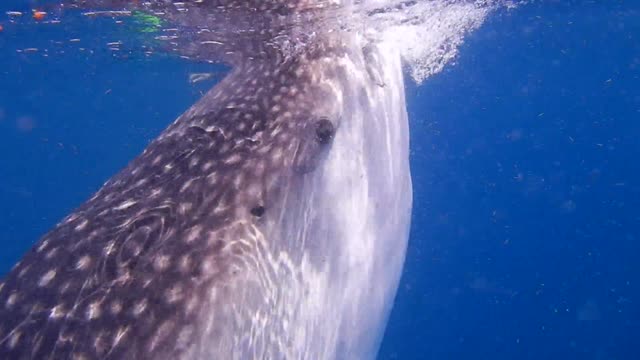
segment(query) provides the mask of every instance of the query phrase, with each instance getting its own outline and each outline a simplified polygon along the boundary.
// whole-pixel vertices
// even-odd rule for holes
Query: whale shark
[[[186,36],[172,39],[181,56],[202,60],[215,59],[231,65],[230,73],[173,122],[145,150],[35,244],[0,282],[0,359],[375,359],[395,295],[407,247],[412,202],[408,125],[400,55],[393,44],[375,41],[360,32],[335,30],[330,15],[341,3],[311,0],[215,0],[134,2],[97,0],[77,2],[73,5],[116,9],[125,13],[134,8],[145,10],[178,27]]]

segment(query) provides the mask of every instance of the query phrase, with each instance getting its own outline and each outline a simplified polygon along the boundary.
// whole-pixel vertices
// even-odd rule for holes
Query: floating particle
[[[89,12],[84,12],[83,15],[86,16],[90,17],[101,16],[111,17],[124,16],[131,16],[131,11],[93,11]]]
[[[588,299],[583,305],[578,308],[577,313],[577,319],[580,321],[595,321],[601,319],[601,312],[598,305],[596,301],[592,299]]]
[[[561,205],[562,210],[567,213],[571,213],[575,211],[576,209],[576,203],[572,200],[565,200]]]
[[[514,129],[506,135],[507,139],[514,142],[522,139],[523,135],[523,133],[522,129]]]
[[[46,12],[39,11],[35,10],[34,12],[33,10],[33,19],[37,20],[35,21],[40,21],[44,20],[46,16]]]
[[[190,74],[189,75],[189,81],[192,85],[193,84],[212,78],[214,74],[212,73],[192,73]]]
[[[35,128],[35,122],[33,118],[28,116],[21,116],[23,117],[19,117],[16,121],[16,125],[18,129],[19,130],[25,132],[29,132]]]

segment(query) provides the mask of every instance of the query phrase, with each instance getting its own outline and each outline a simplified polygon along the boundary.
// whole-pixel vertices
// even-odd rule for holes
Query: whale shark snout
[[[408,128],[400,57],[391,44],[373,44],[356,33],[326,33],[314,37],[314,43],[288,57],[265,51],[259,58],[240,51],[231,73],[184,113],[126,167],[45,236],[24,257],[0,283],[0,359],[366,359],[375,357],[393,299],[405,255],[411,207],[411,184],[408,161]],[[283,8],[284,1],[264,1],[265,11],[287,12],[310,1],[301,0]],[[245,4],[239,1],[220,0],[217,5]],[[207,1],[186,4],[194,7],[207,5]]]

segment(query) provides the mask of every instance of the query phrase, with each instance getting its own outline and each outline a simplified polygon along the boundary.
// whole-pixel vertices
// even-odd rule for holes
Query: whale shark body
[[[286,54],[270,46],[264,39],[282,16],[312,16],[322,10],[315,1],[274,0],[252,1],[221,0],[180,3],[181,9],[161,12],[168,20],[184,24],[190,21],[209,22],[225,9],[229,27],[237,23],[230,14],[258,15],[260,26],[253,36],[218,42],[202,31],[184,52],[205,57],[216,53],[232,66],[232,72],[175,121],[136,158],[89,199],[42,238],[0,283],[0,359],[368,359],[375,358],[397,287],[407,244],[412,197],[408,158],[408,127],[400,57],[391,44],[370,42],[355,32],[298,32],[310,39],[304,46]],[[168,2],[153,1],[144,5],[156,10]]]

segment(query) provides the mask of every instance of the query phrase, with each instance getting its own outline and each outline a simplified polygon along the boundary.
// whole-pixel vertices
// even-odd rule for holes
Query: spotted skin
[[[193,345],[191,336],[176,336],[175,324],[192,324],[178,332],[201,332],[198,310],[208,295],[207,291],[221,282],[232,281],[234,274],[228,270],[232,252],[237,256],[243,250],[228,243],[233,237],[222,235],[217,231],[231,222],[258,223],[263,215],[268,217],[270,199],[279,195],[278,183],[312,170],[313,159],[330,146],[329,136],[335,129],[327,118],[316,118],[304,104],[312,100],[315,92],[303,61],[281,64],[251,64],[241,67],[175,123],[139,157],[112,179],[94,196],[43,238],[7,276],[0,291],[0,358],[125,358],[176,359]],[[316,138],[316,123],[322,138]]]
[[[232,72],[172,124],[133,161],[35,245],[0,283],[0,359],[373,359],[397,285],[406,246],[411,198],[404,98],[399,60],[383,51],[364,50],[354,38],[329,33],[292,57],[257,46],[251,50],[233,45],[248,61],[235,61]],[[253,2],[219,0],[233,9]],[[284,3],[270,0],[267,14]]]

